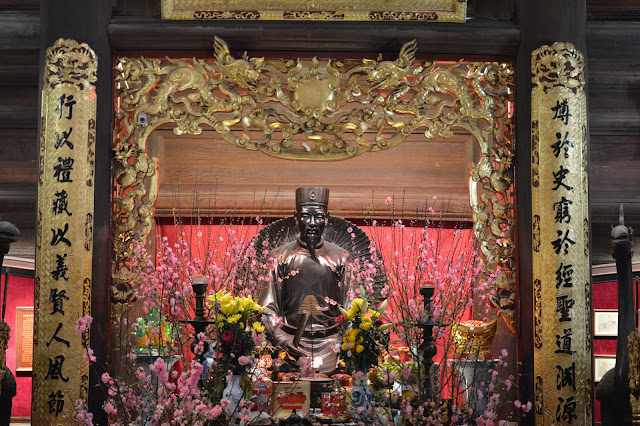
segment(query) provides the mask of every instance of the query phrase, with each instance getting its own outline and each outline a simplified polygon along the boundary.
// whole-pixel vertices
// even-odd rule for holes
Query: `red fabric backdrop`
[[[593,284],[593,306],[594,310],[599,309],[618,309],[618,300],[617,281],[597,283]],[[616,355],[616,345],[617,341],[616,337],[600,337],[594,339],[593,344],[594,355]],[[600,409],[600,402],[594,399],[594,419],[597,423],[601,420]],[[597,383],[593,390],[597,389]]]
[[[8,346],[6,363],[16,377],[17,387],[17,395],[13,398],[12,417],[30,417],[31,413],[32,379],[30,372],[26,375],[22,371],[19,376],[15,371],[16,319],[16,307],[34,307],[34,282],[33,278],[9,276],[5,321],[11,328],[11,335]],[[4,274],[2,277],[2,285],[4,289]]]
[[[173,249],[179,233],[184,233],[186,240],[191,242],[190,247],[193,256],[203,259],[206,252],[214,252],[216,262],[224,262],[225,255],[234,243],[243,248],[258,231],[258,226],[252,225],[218,225],[212,224],[175,226],[172,218],[160,222],[157,231],[158,235],[166,237],[169,245]],[[390,269],[390,263],[395,255],[404,259],[403,267],[411,273],[414,269],[419,249],[420,235],[423,228],[407,226],[402,230],[388,226],[369,226],[357,225],[375,242],[385,261],[386,269]],[[443,227],[429,229],[427,240],[434,245],[429,255],[433,257],[439,256],[437,263],[441,266],[441,270],[445,270],[442,265],[451,261],[455,262],[459,255],[466,257],[473,255],[472,230],[468,228]],[[444,347],[436,341],[438,351],[433,361],[440,363],[446,357]],[[403,284],[403,288],[397,289],[407,295],[401,300],[407,300],[414,297],[415,289]],[[472,315],[472,308],[465,308],[463,319],[470,319]],[[233,237],[229,238],[229,231],[233,231]],[[446,395],[449,390],[443,390]],[[391,311],[393,306],[389,305]]]

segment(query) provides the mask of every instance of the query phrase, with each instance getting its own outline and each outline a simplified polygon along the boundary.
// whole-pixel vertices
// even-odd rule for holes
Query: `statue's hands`
[[[302,357],[310,357],[310,353],[307,352],[297,347],[293,346],[293,344],[289,342],[286,342],[282,345],[284,349],[289,355],[297,360]]]

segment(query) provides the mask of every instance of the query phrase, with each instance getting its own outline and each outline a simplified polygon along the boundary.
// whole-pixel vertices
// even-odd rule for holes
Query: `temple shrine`
[[[640,61],[640,7],[626,1],[427,0],[403,1],[175,0],[22,1],[0,3],[0,123],[2,172],[0,191],[0,425],[320,425],[640,425],[639,261],[633,250],[633,229],[640,223],[637,98],[640,84],[635,74]]]

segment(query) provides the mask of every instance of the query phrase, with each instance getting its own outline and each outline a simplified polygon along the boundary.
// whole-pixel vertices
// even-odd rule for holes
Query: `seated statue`
[[[270,329],[269,337],[273,345],[282,347],[297,360],[300,366],[310,366],[315,371],[330,373],[336,369],[338,360],[338,348],[341,342],[340,326],[335,320],[340,314],[338,307],[333,301],[342,306],[348,303],[349,284],[345,282],[346,270],[350,257],[349,251],[324,239],[323,233],[328,222],[327,208],[329,189],[308,187],[296,189],[296,200],[295,223],[298,231],[294,240],[275,248],[269,255],[275,260],[272,282],[260,289],[259,303],[265,308],[264,312]]]

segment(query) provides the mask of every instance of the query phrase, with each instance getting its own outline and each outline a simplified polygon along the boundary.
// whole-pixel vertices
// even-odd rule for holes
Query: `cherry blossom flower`
[[[75,329],[77,333],[83,333],[87,330],[93,319],[90,314],[80,318],[77,321]]]

